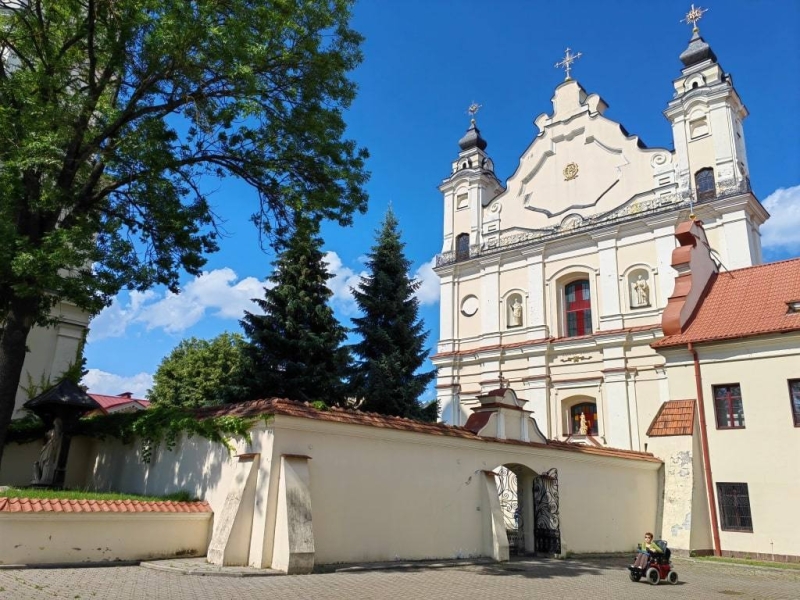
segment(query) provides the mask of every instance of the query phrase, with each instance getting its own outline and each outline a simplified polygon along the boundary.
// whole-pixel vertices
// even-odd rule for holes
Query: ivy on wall
[[[180,435],[184,434],[188,437],[198,435],[211,441],[222,444],[230,451],[235,450],[230,439],[238,436],[250,442],[249,430],[260,420],[268,423],[272,415],[248,418],[232,416],[211,417],[199,419],[194,411],[172,406],[162,406],[148,409],[143,411],[114,413],[81,419],[73,435],[79,435],[101,439],[112,438],[118,439],[127,444],[131,443],[137,438],[141,439],[142,459],[146,464],[151,461],[153,453],[163,441],[168,451],[174,449]],[[30,415],[25,418],[13,421],[10,427],[7,442],[26,443],[41,439],[46,431],[46,427],[38,417]]]

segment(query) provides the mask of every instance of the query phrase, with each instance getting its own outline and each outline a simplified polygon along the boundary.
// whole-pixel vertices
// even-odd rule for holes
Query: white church
[[[732,555],[761,555],[800,561],[792,541],[800,537],[800,526],[782,520],[791,511],[790,498],[800,498],[800,373],[800,259],[763,265],[759,229],[769,215],[751,190],[743,124],[749,113],[709,44],[699,34],[695,9],[688,16],[694,27],[688,46],[679,56],[682,68],[663,113],[672,125],[674,149],[647,147],[620,124],[605,117],[605,100],[570,77],[571,53],[565,56],[566,80],[554,90],[552,111],[535,117],[536,133],[513,174],[502,184],[475,119],[459,143],[460,151],[440,189],[444,202],[443,246],[435,269],[441,280],[440,336],[433,362],[438,369],[437,393],[444,422],[463,426],[485,396],[498,389],[512,389],[546,438],[563,442],[650,452],[665,461],[663,507],[655,527],[675,548]]]

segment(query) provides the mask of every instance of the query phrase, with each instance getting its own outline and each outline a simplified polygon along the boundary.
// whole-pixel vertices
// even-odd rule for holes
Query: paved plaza
[[[655,588],[645,583],[631,583],[624,569],[627,560],[619,558],[565,560],[528,559],[501,565],[484,564],[439,568],[408,568],[393,570],[368,570],[324,573],[305,576],[243,577],[186,575],[134,566],[101,568],[0,570],[0,599],[9,600],[62,598],[74,600],[104,599],[109,600],[147,599],[184,600],[221,600],[247,598],[268,598],[278,600],[344,599],[351,600],[382,599],[392,600],[425,599],[459,600],[497,598],[527,599],[547,596],[559,598],[590,598],[594,600],[641,600],[645,598],[737,599],[746,600],[800,600],[800,571],[743,567],[676,560],[674,564],[683,581],[677,586],[662,584]]]

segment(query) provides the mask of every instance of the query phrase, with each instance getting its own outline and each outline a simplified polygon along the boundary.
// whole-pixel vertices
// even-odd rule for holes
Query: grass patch
[[[692,557],[696,560],[707,562],[725,563],[761,567],[767,567],[800,571],[800,563],[792,563],[763,561],[726,557],[702,556],[704,557]]]
[[[185,502],[198,501],[188,492],[182,491],[162,496],[148,496],[133,494],[99,492],[87,490],[58,490],[39,488],[18,488],[12,487],[0,491],[0,497],[42,499],[94,500],[128,500],[151,501],[178,501]]]

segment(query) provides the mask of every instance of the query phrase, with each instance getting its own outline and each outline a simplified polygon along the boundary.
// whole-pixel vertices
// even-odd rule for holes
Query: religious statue
[[[55,478],[55,473],[62,444],[63,438],[63,424],[61,418],[56,418],[53,424],[53,428],[46,433],[46,441],[40,452],[39,458],[34,465],[34,475],[33,484],[44,485],[52,485]]]
[[[522,311],[523,307],[519,299],[520,298],[515,298],[514,302],[511,307],[511,313],[509,322],[509,326],[513,327],[522,325]]]
[[[587,420],[584,413],[582,411],[580,415],[580,419],[579,434],[582,435],[587,435],[588,433],[588,425]]]
[[[649,306],[650,303],[649,298],[649,286],[646,279],[640,274],[637,279],[633,284],[633,290],[636,302],[635,306],[638,307]]]

